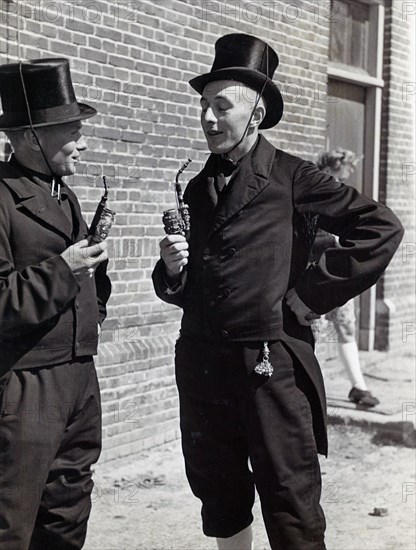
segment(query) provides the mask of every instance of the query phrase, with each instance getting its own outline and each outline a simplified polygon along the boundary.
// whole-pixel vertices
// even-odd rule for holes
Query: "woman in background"
[[[358,348],[356,341],[356,319],[354,309],[354,300],[350,300],[346,304],[331,311],[325,315],[325,319],[333,323],[337,336],[338,352],[352,386],[348,396],[351,401],[364,407],[373,407],[379,404],[379,401],[368,389],[361,371]],[[351,151],[338,148],[333,151],[320,153],[317,163],[319,169],[330,174],[337,179],[344,182],[350,177],[360,159]],[[316,262],[327,248],[338,246],[337,237],[319,229],[311,253],[311,262]]]

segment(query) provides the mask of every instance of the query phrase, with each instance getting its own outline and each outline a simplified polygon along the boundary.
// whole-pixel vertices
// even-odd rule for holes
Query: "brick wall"
[[[261,36],[277,50],[281,64],[275,75],[287,103],[284,118],[277,128],[264,133],[276,146],[310,159],[325,147],[326,111],[326,70],[329,38],[328,3],[313,1],[282,2],[234,2],[175,0],[60,2],[20,0],[19,5],[21,56],[27,58],[63,55],[69,58],[78,98],[97,107],[99,115],[84,125],[90,149],[83,154],[83,163],[71,181],[89,221],[101,194],[101,176],[105,174],[111,187],[111,205],[118,213],[109,241],[113,287],[108,319],[104,325],[98,362],[104,414],[104,442],[103,461],[113,460],[177,437],[177,399],[173,374],[173,348],[179,324],[180,311],[157,300],[153,293],[150,276],[158,254],[158,242],[162,236],[161,213],[174,202],[171,182],[182,163],[190,156],[194,161],[183,177],[184,182],[197,173],[205,161],[207,150],[199,124],[199,99],[186,82],[193,76],[209,70],[212,63],[215,39],[228,32],[239,31]],[[0,63],[11,62],[17,59],[17,5],[3,2],[0,9],[1,23]],[[386,289],[390,289],[393,278],[386,278]]]
[[[401,248],[389,267],[378,290],[383,292],[383,297],[388,306],[381,309],[378,322],[377,345],[379,349],[393,348],[414,350],[415,316],[415,171],[414,127],[415,83],[414,71],[409,63],[409,53],[411,49],[410,37],[414,30],[414,16],[408,15],[409,2],[389,1],[386,7],[386,15],[384,53],[384,77],[385,85],[383,96],[380,189],[380,199],[393,209],[403,223],[406,231]]]

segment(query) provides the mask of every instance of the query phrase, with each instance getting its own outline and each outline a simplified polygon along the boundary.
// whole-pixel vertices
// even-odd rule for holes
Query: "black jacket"
[[[185,197],[190,209],[191,223],[190,250],[186,284],[177,294],[167,294],[163,261],[158,261],[153,276],[156,293],[163,300],[184,309],[181,334],[213,341],[246,341],[283,340],[304,366],[320,397],[322,417],[325,418],[325,396],[320,370],[313,353],[313,338],[309,327],[301,327],[285,303],[285,294],[293,286],[304,303],[317,313],[324,313],[348,301],[374,284],[386,268],[401,240],[402,228],[398,219],[388,208],[360,194],[353,188],[335,181],[331,176],[318,170],[315,165],[277,149],[261,136],[253,152],[245,157],[224,198],[215,206],[213,180],[209,177],[211,157],[204,168],[187,186]],[[330,248],[319,262],[306,268],[315,233],[314,220],[317,215],[321,229],[339,235],[341,248]],[[321,450],[327,443],[322,440]]]
[[[17,369],[53,365],[65,362],[81,356],[90,356],[97,353],[97,323],[102,323],[106,315],[106,304],[111,291],[111,284],[106,274],[107,262],[100,264],[95,273],[95,278],[77,278],[60,255],[67,247],[87,237],[87,226],[82,217],[79,204],[75,195],[70,188],[65,187],[72,213],[73,227],[55,198],[34,179],[22,174],[19,168],[8,163],[0,163],[0,374],[11,368]]]
[[[163,263],[159,262],[154,273],[155,288],[159,297],[184,309],[183,332],[193,331],[208,339],[247,340],[268,340],[279,336],[283,326],[282,303],[288,289],[295,286],[299,296],[310,309],[321,314],[345,303],[374,284],[386,268],[401,240],[402,228],[398,219],[388,208],[360,194],[354,189],[334,180],[331,176],[318,170],[313,164],[274,148],[263,136],[252,154],[246,157],[224,199],[213,209],[213,190],[207,174],[210,162],[187,186],[185,197],[190,209],[191,221],[190,253],[187,282],[182,292],[172,295],[165,294]],[[341,248],[330,248],[320,261],[306,269],[314,234],[308,234],[308,223],[317,215],[320,228],[339,236]]]

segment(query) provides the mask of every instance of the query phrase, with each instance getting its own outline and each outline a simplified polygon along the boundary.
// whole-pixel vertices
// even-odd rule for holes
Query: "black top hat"
[[[210,72],[194,78],[189,81],[190,85],[201,95],[207,83],[218,80],[233,80],[244,84],[262,94],[266,104],[266,115],[259,127],[262,129],[271,128],[279,122],[283,113],[283,99],[279,90],[272,80],[273,75],[279,63],[278,55],[268,44],[254,36],[243,34],[229,34],[218,39],[215,45],[215,59]]]
[[[98,113],[93,107],[77,102],[71,78],[68,60],[63,58],[51,58],[25,61],[21,63],[21,73],[19,63],[8,64],[0,66],[0,96],[2,104],[3,114],[0,118],[0,130],[13,130],[30,128],[31,124],[28,112],[29,107],[33,127],[42,127],[82,120],[93,116]]]

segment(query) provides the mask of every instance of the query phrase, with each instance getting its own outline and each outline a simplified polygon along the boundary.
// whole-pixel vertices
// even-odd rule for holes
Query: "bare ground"
[[[322,504],[327,518],[327,550],[416,550],[415,526],[415,488],[416,474],[415,449],[377,444],[372,441],[373,435],[355,426],[329,426],[330,446],[330,457],[321,459],[323,482]],[[85,550],[207,550],[216,548],[215,541],[204,537],[200,529],[199,502],[191,493],[186,481],[179,442],[175,442],[142,454],[132,463],[115,468],[107,465],[97,468],[93,507]],[[254,512],[255,550],[269,549],[258,502],[256,502]],[[165,483],[147,488],[140,487],[146,478],[164,480],[159,476],[165,476]],[[372,516],[374,508],[388,508],[387,516]]]

